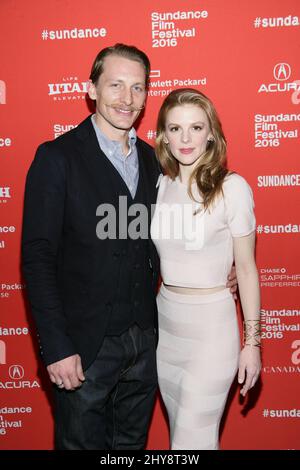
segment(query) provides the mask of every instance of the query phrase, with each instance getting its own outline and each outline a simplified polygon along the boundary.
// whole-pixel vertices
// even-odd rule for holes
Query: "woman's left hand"
[[[245,345],[242,350],[240,354],[239,365],[238,378],[238,382],[244,385],[240,391],[241,395],[245,396],[249,389],[254,386],[259,376],[261,368],[261,356],[259,347],[249,345]]]
[[[232,294],[234,299],[237,300],[237,293],[238,283],[237,279],[236,270],[235,266],[233,266],[232,265],[231,270],[227,278],[227,280],[226,287],[230,289],[231,294]]]

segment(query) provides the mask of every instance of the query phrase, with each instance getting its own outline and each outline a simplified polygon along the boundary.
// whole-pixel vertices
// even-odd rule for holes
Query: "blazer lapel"
[[[77,127],[77,136],[80,142],[80,146],[89,175],[90,178],[93,183],[96,190],[103,200],[103,188],[107,188],[111,195],[112,191],[117,205],[118,201],[118,195],[111,175],[111,171],[107,171],[107,165],[111,165],[111,164],[101,149],[99,145],[95,131],[91,122],[91,118],[90,116]]]
[[[148,211],[152,210],[151,209],[151,193],[149,185],[151,184],[150,177],[148,173],[148,171],[145,160],[146,157],[143,155],[141,147],[138,138],[137,143],[137,150],[139,162],[139,181],[143,186],[143,188],[145,191],[146,202]]]
[[[103,188],[107,189],[109,195],[114,197],[116,206],[119,202],[119,192],[114,180],[111,169],[118,172],[107,158],[100,147],[91,120],[90,116],[76,128],[76,134],[78,139],[80,150],[84,158],[90,179],[93,183],[95,189],[103,200]],[[151,203],[155,204],[156,191],[155,187],[156,181],[154,181],[156,176],[151,169],[151,162],[146,160],[152,158],[148,155],[144,155],[139,137],[136,144],[139,162],[139,177],[145,191],[146,203],[150,215],[151,213]]]

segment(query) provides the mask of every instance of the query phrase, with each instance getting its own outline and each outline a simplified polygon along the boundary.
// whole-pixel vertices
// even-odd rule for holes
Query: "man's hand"
[[[57,362],[50,364],[47,368],[51,381],[55,384],[60,388],[64,388],[67,390],[74,390],[82,385],[82,383],[85,379],[82,368],[80,355],[76,354],[68,357]]]
[[[235,266],[232,266],[230,273],[228,276],[228,280],[226,286],[228,288],[230,288],[230,291],[233,295],[233,297],[236,301],[237,299],[237,291],[238,283],[236,275],[236,271]]]

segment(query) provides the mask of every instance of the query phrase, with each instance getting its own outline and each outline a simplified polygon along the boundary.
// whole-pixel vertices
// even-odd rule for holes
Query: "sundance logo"
[[[265,83],[261,84],[258,90],[258,93],[273,93],[293,91],[299,91],[300,87],[299,83],[295,82],[288,81],[291,75],[292,71],[291,67],[288,63],[282,62],[276,64],[273,69],[273,75],[276,82],[267,84]]]
[[[260,224],[258,225],[256,230],[258,234],[271,234],[292,233],[300,233],[300,224],[296,224],[288,223],[290,224],[282,225],[264,225]]]
[[[7,390],[13,389],[40,388],[40,387],[39,383],[35,380],[34,381],[28,380],[23,380],[24,378],[25,372],[23,367],[19,365],[11,365],[8,370],[8,374],[11,380],[6,382],[0,381],[0,389]]]
[[[257,177],[257,186],[260,187],[289,187],[300,186],[300,174],[290,174],[286,175],[262,175]]]

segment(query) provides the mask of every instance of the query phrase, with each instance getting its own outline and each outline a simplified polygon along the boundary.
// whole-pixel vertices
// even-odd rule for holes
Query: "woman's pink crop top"
[[[174,181],[165,175],[161,180],[156,205],[151,225],[151,236],[160,257],[162,279],[165,284],[177,286],[197,288],[209,288],[226,285],[227,280],[233,261],[233,237],[244,237],[255,230],[255,224],[254,205],[252,191],[245,179],[234,172],[226,177],[223,184],[223,196],[218,197],[211,208],[193,215],[196,209],[201,207],[200,203],[195,202],[189,197],[186,184],[181,183],[177,176]],[[196,184],[192,184],[192,190],[196,197],[197,201],[201,201]]]

